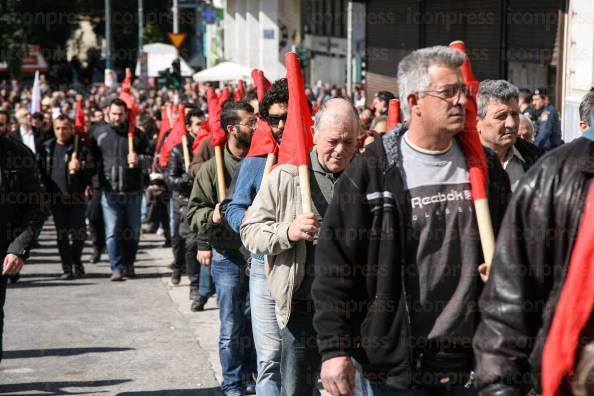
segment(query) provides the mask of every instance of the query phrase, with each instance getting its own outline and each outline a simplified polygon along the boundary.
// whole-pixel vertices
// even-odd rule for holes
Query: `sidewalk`
[[[169,281],[170,271],[167,267],[172,260],[171,249],[161,248],[162,238],[152,234],[142,236],[136,267],[137,278],[118,283],[109,281],[110,271],[106,253],[99,264],[85,264],[87,277],[73,281],[60,281],[61,267],[56,245],[53,223],[47,221],[40,239],[41,247],[33,251],[22,272],[20,282],[9,286],[5,308],[4,357],[0,367],[0,394],[25,395],[101,394],[106,395],[221,395],[218,386],[221,379],[218,351],[218,311],[214,299],[210,300],[204,312],[194,313],[189,310],[187,279],[183,279],[180,286],[172,286]],[[82,261],[87,263],[91,249],[87,245]]]

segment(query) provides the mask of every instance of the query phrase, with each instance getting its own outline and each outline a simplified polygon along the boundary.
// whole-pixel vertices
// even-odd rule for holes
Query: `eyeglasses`
[[[266,117],[266,120],[271,127],[277,127],[280,123],[282,120],[284,124],[285,122],[286,124],[287,117],[287,113],[286,113],[282,115],[268,115],[268,117]]]
[[[252,128],[252,129],[256,127],[258,122],[257,118],[254,118],[244,123],[240,123],[236,125],[242,126],[249,127],[247,128]]]
[[[460,97],[458,95],[466,96],[469,92],[467,85],[463,84],[459,84],[457,85],[452,85],[446,86],[438,90],[417,91],[417,93],[422,95],[433,96],[446,100]],[[429,95],[433,93],[436,95]]]

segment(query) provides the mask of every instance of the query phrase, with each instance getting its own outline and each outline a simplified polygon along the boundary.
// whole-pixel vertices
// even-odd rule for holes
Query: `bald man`
[[[311,395],[313,391],[319,394],[316,386],[321,360],[316,344],[316,335],[313,325],[314,308],[311,293],[311,287],[314,277],[314,260],[320,224],[334,192],[335,183],[354,155],[359,127],[359,117],[351,103],[345,99],[335,98],[325,102],[316,113],[313,129],[315,147],[310,153],[310,169],[309,176],[312,194],[313,212],[303,214],[299,184],[298,166],[286,164],[280,165],[273,170],[255,198],[240,229],[242,240],[248,250],[265,255],[265,268],[271,295],[275,302],[277,322],[281,330],[281,383],[287,395]]]

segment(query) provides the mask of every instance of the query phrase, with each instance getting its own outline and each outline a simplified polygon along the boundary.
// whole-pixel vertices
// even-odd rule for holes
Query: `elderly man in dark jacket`
[[[42,195],[42,187],[37,164],[30,150],[22,144],[14,141],[5,136],[0,136],[0,258],[3,264],[0,280],[0,360],[2,352],[2,337],[4,317],[3,307],[5,302],[6,294],[7,277],[20,271],[32,245],[41,229],[44,219],[41,205]]]
[[[521,180],[510,203],[501,226],[489,279],[480,300],[481,320],[473,342],[477,366],[477,385],[481,395],[513,396],[524,395],[532,388],[541,394],[541,362],[545,342],[568,270],[568,266],[588,193],[591,188],[594,165],[594,131],[591,127],[583,136],[545,155]]]

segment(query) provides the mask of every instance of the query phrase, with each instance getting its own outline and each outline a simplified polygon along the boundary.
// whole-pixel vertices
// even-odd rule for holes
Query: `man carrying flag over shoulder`
[[[230,227],[238,234],[242,222],[258,191],[262,182],[268,154],[278,155],[278,145],[281,140],[285,125],[289,96],[287,79],[278,79],[264,96],[259,105],[260,117],[247,157],[242,160],[236,181],[233,196],[225,211],[225,216]],[[250,305],[252,309],[252,327],[258,362],[258,375],[256,383],[256,391],[266,395],[280,395],[280,368],[281,352],[280,331],[275,319],[274,302],[269,292],[264,269],[264,256],[252,252],[250,268]]]
[[[227,191],[220,191],[222,187],[227,190],[242,158],[246,155],[249,149],[253,132],[257,122],[252,106],[245,102],[230,102],[223,107],[219,121],[211,124],[213,135],[213,142],[221,145],[223,170],[220,175],[216,156],[210,159],[200,166],[195,177],[189,200],[187,217],[191,230],[197,234],[198,244],[198,260],[203,267],[212,266],[211,273],[215,285],[220,318],[219,353],[223,376],[222,391],[227,396],[243,395],[245,387],[251,379],[255,364],[249,346],[252,342],[249,314],[248,281],[245,271],[246,261],[240,249],[242,245],[238,235],[229,230],[220,207]]]
[[[482,284],[478,268],[484,262],[475,214],[469,168],[482,160],[467,155],[469,145],[480,148],[477,135],[465,130],[465,111],[467,88],[461,67],[466,58],[462,52],[442,45],[414,51],[401,61],[397,70],[401,109],[407,122],[366,147],[365,152],[354,161],[338,182],[333,200],[327,209],[316,254],[316,270],[312,291],[316,309],[314,321],[322,361],[321,376],[325,389],[333,395],[367,394],[430,395],[472,395],[477,393],[471,386],[473,365],[471,341],[479,319],[477,305]],[[488,168],[487,194],[495,228],[499,225],[509,195],[509,180],[492,153],[487,153],[494,165]],[[360,362],[362,373],[356,374],[352,358]],[[482,149],[473,154],[485,156]]]
[[[311,285],[314,279],[313,267],[319,227],[334,192],[334,186],[339,177],[354,156],[359,125],[357,112],[349,101],[342,99],[332,99],[325,102],[317,112],[312,126],[310,111],[305,96],[300,66],[295,53],[288,53],[286,57],[287,75],[289,95],[287,120],[280,147],[278,163],[261,187],[252,204],[240,229],[243,243],[251,252],[265,256],[264,268],[271,297],[274,301],[277,325],[280,329],[281,347],[281,362],[280,369],[283,395],[306,395],[319,394],[317,387],[320,359],[315,342],[316,336],[312,323],[314,312],[311,293]]]

